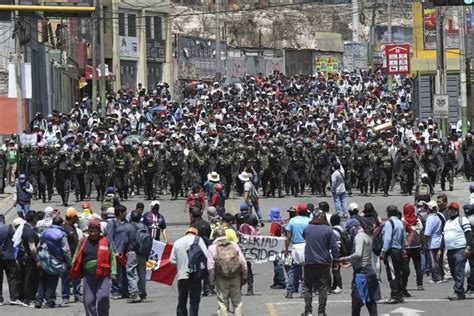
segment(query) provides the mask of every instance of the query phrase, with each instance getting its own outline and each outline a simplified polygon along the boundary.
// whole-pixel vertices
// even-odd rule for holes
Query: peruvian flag
[[[165,284],[171,286],[175,278],[177,272],[176,268],[170,261],[170,257],[173,245],[155,240],[148,260],[146,264],[147,280],[149,280]]]

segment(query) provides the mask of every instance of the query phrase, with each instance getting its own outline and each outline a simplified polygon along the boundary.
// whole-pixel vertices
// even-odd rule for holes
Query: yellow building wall
[[[413,3],[412,7],[413,19],[413,44],[412,69],[412,74],[419,72],[435,72],[437,68],[436,55],[436,50],[425,50],[424,48],[423,7],[421,3]],[[448,71],[452,71],[459,70],[460,54],[458,49],[446,50],[446,62]]]

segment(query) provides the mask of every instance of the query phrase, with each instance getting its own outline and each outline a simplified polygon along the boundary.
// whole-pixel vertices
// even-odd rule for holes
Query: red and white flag
[[[175,278],[177,271],[175,266],[170,261],[170,257],[173,245],[155,240],[148,260],[146,264],[147,272],[147,280],[153,281],[171,286]]]

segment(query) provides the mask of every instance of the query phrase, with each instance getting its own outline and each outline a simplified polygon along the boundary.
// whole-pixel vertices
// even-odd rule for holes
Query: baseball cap
[[[438,207],[436,202],[435,201],[431,201],[427,203],[427,206],[431,209],[437,208]]]
[[[159,206],[160,204],[160,202],[156,200],[155,200],[151,202],[150,207],[152,208],[157,205]]]
[[[79,214],[75,208],[71,207],[67,209],[66,212],[65,216],[69,218],[76,217],[74,216],[79,216]]]
[[[456,202],[452,202],[454,203],[450,203],[448,206],[448,208],[459,209],[459,204]]]
[[[307,203],[300,203],[298,204],[296,209],[298,214],[304,214],[308,211],[308,207]]]

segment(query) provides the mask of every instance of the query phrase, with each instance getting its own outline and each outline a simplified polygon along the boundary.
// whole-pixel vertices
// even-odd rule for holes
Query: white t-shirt
[[[445,248],[449,250],[464,248],[466,247],[466,243],[465,232],[471,231],[471,226],[469,220],[465,217],[461,217],[462,228],[460,225],[460,221],[458,216],[454,220],[452,219],[447,220],[445,224],[444,229],[443,235],[444,235]]]

